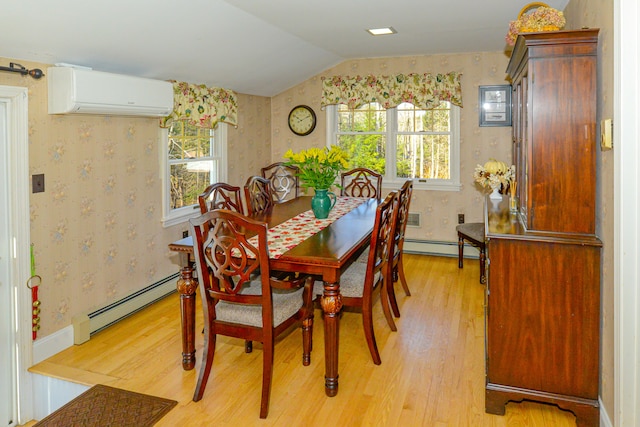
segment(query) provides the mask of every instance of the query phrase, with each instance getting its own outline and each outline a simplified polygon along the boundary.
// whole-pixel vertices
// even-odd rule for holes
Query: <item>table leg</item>
[[[184,370],[192,370],[195,365],[195,305],[196,291],[198,284],[197,279],[193,278],[193,267],[189,265],[182,268],[180,272],[181,277],[177,282],[177,289],[180,295],[181,320],[182,326],[182,364]]]
[[[324,314],[325,356],[326,373],[325,374],[325,392],[327,396],[332,397],[338,394],[338,365],[339,343],[339,317],[342,306],[342,297],[339,291],[339,283],[324,283],[324,290],[321,302]]]

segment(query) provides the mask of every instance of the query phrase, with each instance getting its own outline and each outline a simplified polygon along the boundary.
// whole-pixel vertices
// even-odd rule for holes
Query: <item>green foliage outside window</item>
[[[352,167],[363,167],[385,174],[385,159],[386,137],[385,133],[386,125],[386,112],[378,103],[370,103],[356,110],[350,110],[344,105],[339,106],[338,119],[338,126],[339,132],[337,144],[348,153]]]
[[[200,128],[176,121],[169,130],[168,147],[169,159],[170,199],[170,208],[174,209],[197,204],[197,197],[211,183],[211,177],[214,172],[214,162],[211,157],[215,154],[214,149],[213,129]]]
[[[417,109],[411,104],[405,102],[392,111],[395,115],[396,129],[387,129],[387,112],[379,104],[373,103],[365,105],[355,110],[350,110],[344,105],[338,106],[338,145],[349,154],[353,167],[366,167],[385,175],[385,153],[388,135],[394,137],[396,142],[394,147],[396,162],[396,177],[403,178],[449,179],[451,175],[450,160],[451,127],[450,122],[450,103],[443,102],[436,109],[428,110]]]

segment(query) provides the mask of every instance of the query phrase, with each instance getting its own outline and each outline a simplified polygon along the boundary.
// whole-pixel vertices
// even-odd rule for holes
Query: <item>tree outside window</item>
[[[365,167],[376,171],[384,175],[384,181],[392,185],[411,177],[416,181],[416,188],[446,189],[451,190],[459,187],[459,108],[447,102],[441,102],[438,107],[428,110],[419,109],[408,103],[402,103],[398,107],[385,110],[379,103],[370,103],[353,110],[344,105],[331,106],[327,107],[328,115],[334,115],[334,120],[328,120],[330,143],[336,143],[350,155],[350,160],[353,167]]]
[[[192,216],[198,205],[197,197],[212,183],[221,181],[225,179],[225,172],[226,154],[224,149],[226,132],[222,131],[226,125],[220,122],[216,129],[202,128],[191,125],[183,121],[174,121],[165,133],[166,161],[164,184],[165,197],[163,218],[166,225],[171,225],[185,220]]]

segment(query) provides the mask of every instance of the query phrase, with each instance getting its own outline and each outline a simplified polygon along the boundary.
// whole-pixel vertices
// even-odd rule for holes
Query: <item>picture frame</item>
[[[512,90],[511,85],[490,85],[486,86],[479,86],[479,126],[484,127],[512,126],[512,105],[511,100]]]

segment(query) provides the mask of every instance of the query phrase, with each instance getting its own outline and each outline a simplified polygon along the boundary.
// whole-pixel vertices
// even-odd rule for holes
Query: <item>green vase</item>
[[[311,201],[311,207],[314,214],[317,219],[326,219],[328,216],[330,211],[334,206],[337,199],[335,194],[327,189],[315,189],[315,194]]]

